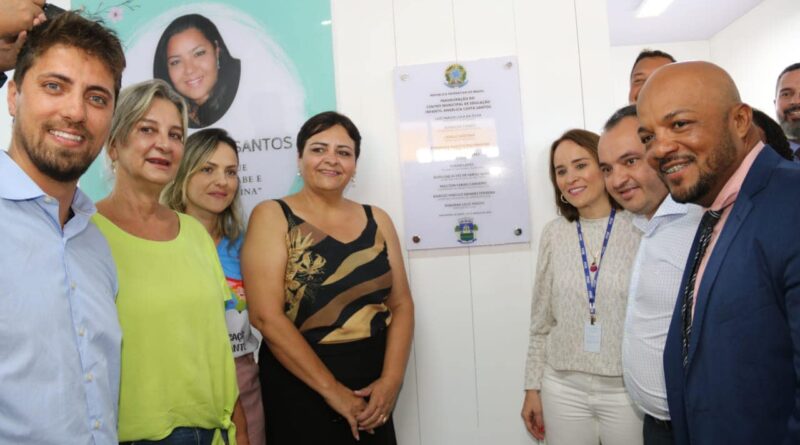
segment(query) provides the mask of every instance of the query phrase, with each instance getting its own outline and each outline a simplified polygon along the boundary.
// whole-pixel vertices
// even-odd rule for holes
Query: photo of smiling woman
[[[550,176],[554,189],[555,202],[561,216],[546,225],[541,235],[532,305],[529,345],[526,370],[526,393],[521,414],[530,435],[551,445],[634,445],[642,443],[642,422],[624,388],[622,377],[621,347],[630,273],[641,235],[632,222],[631,214],[622,210],[607,194],[597,155],[598,134],[576,128],[566,132],[552,144],[550,152]]]
[[[234,100],[239,86],[241,67],[240,60],[232,57],[216,25],[207,18],[198,14],[189,14],[177,18],[170,23],[164,31],[157,45],[154,59],[153,70],[153,77],[164,80],[186,99],[188,107],[190,128],[202,128],[214,124],[227,112]]]

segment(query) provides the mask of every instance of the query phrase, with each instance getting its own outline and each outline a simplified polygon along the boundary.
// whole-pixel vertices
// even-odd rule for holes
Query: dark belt
[[[648,414],[645,414],[645,418],[650,421],[658,427],[668,431],[672,431],[672,424],[670,420],[664,420],[656,418]]]

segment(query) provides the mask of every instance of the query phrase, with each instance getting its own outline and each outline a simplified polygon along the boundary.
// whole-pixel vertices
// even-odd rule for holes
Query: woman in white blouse
[[[555,200],[561,216],[547,224],[541,236],[534,291],[526,372],[526,392],[522,414],[527,429],[538,440],[547,439],[548,445],[595,445],[602,441],[603,445],[636,445],[642,443],[642,421],[622,385],[621,342],[631,268],[641,235],[631,223],[631,215],[621,210],[606,192],[597,154],[598,135],[587,131],[575,129],[568,131],[552,144],[550,155],[550,175],[555,191]]]

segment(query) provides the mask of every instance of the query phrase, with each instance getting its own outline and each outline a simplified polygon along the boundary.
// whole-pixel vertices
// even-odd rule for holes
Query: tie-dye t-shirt
[[[231,299],[227,300],[225,306],[225,316],[230,340],[234,357],[239,357],[256,351],[259,341],[253,333],[250,325],[244,288],[242,278],[240,263],[240,251],[243,239],[239,237],[234,243],[223,237],[217,247],[218,253],[231,294]]]

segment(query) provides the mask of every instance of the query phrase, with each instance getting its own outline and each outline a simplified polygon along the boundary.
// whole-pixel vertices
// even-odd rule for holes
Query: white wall
[[[615,104],[623,105],[627,102],[628,80],[633,61],[642,48],[660,49],[671,54],[679,61],[696,60],[707,60],[719,65],[730,73],[739,88],[743,101],[775,117],[774,110],[775,83],[778,75],[786,66],[800,61],[800,32],[796,29],[800,19],[800,0],[765,0],[756,7],[708,40],[684,42],[673,42],[611,47],[613,98]]]
[[[546,157],[550,142],[570,127],[600,128],[611,108],[609,41],[605,18],[605,2],[582,0],[571,2],[536,2],[520,0],[333,0],[333,25],[338,104],[341,111],[351,116],[364,132],[364,150],[358,166],[358,184],[351,194],[355,199],[379,205],[388,211],[402,232],[403,215],[399,159],[394,118],[392,73],[395,66],[441,61],[466,60],[516,54],[519,63],[533,237],[536,241],[544,224],[555,215]],[[396,414],[399,443],[432,445],[463,444],[532,444],[519,416],[523,394],[523,376],[528,337],[530,297],[537,242],[521,245],[412,252],[408,257],[408,268],[417,310],[415,348]]]
[[[800,61],[800,33],[797,28],[800,23],[800,0],[765,0],[758,6],[716,35],[710,41],[711,60],[723,67],[731,74],[739,88],[743,101],[775,117],[773,101],[775,97],[775,86],[778,74],[787,66]]]
[[[614,104],[620,107],[628,104],[629,81],[633,63],[642,49],[660,50],[672,55],[677,61],[704,60],[710,60],[710,43],[706,40],[701,41],[668,42],[641,44],[642,45],[617,46],[611,47],[612,81],[612,87]]]

